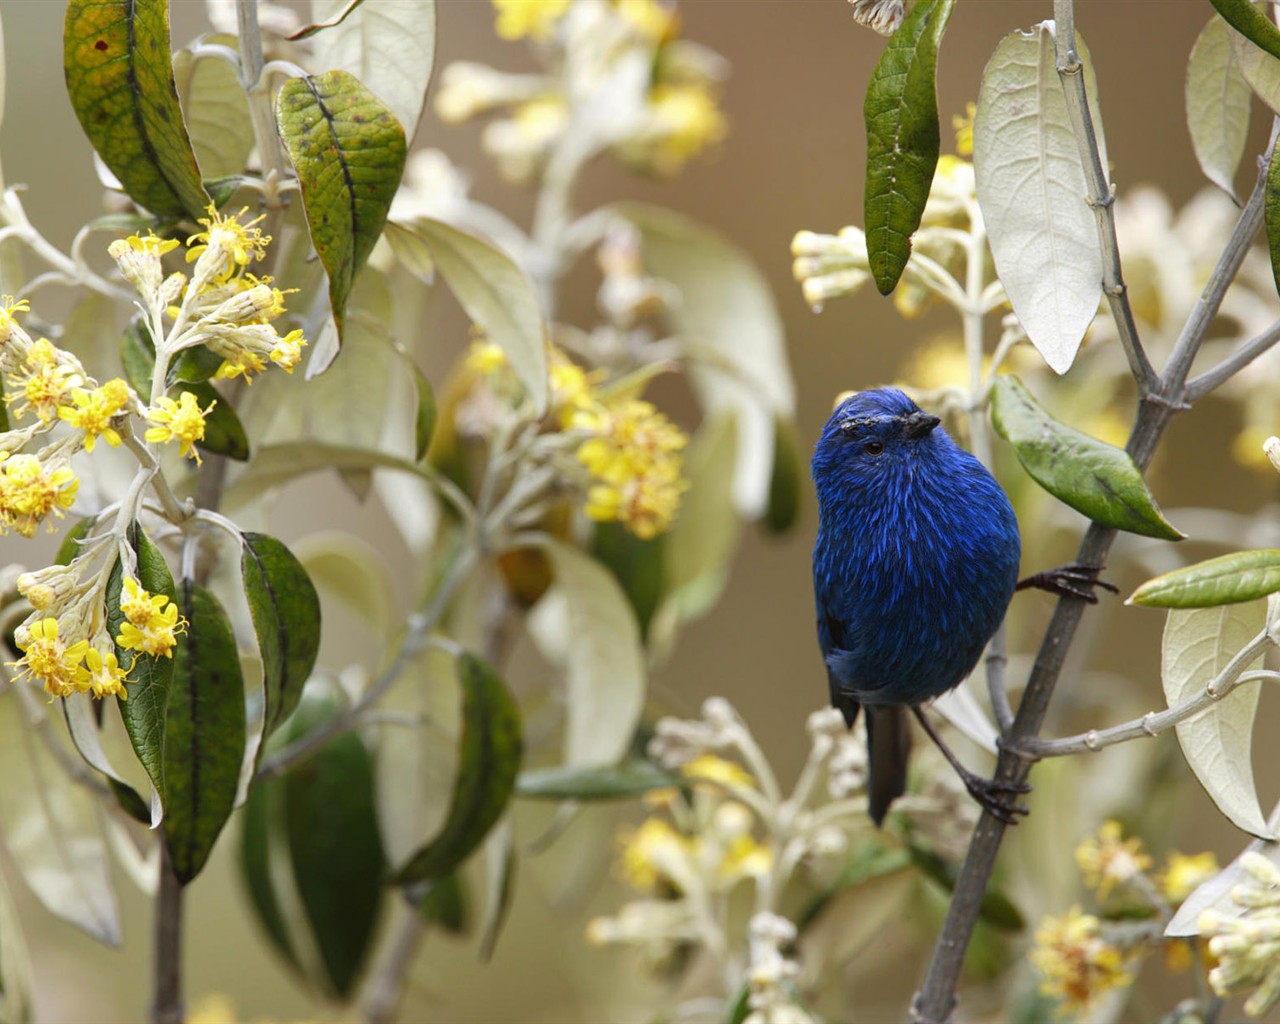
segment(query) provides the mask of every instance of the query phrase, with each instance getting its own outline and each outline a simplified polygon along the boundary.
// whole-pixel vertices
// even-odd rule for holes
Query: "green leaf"
[[[429,378],[413,363],[412,369],[417,398],[415,421],[415,460],[421,462],[428,452],[435,429],[437,417],[437,404]]]
[[[62,565],[69,565],[71,561],[81,553],[80,542],[88,536],[96,521],[96,517],[90,516],[80,520],[66,532],[55,556],[55,564]]]
[[[139,319],[133,319],[126,328],[121,339],[121,360],[126,380],[144,403],[150,402],[151,386],[155,360],[153,343],[148,331]]]
[[[471,929],[471,914],[467,889],[460,875],[455,871],[432,883],[419,903],[419,911],[424,919],[438,925],[448,933],[459,936],[464,935]]]
[[[940,137],[935,88],[936,55],[955,0],[920,0],[911,9],[885,49],[873,73],[863,105],[867,134],[867,164],[864,214],[869,263],[878,288],[884,296],[892,292],[904,270],[911,251],[911,236],[919,225],[938,161]]]
[[[164,751],[166,812],[163,826],[173,868],[180,881],[187,884],[199,873],[234,806],[245,745],[246,719],[243,679],[232,624],[214,595],[189,579],[182,580],[179,608],[189,623],[174,652],[174,673],[166,718]]]
[[[170,366],[170,384],[176,381],[193,383],[206,381],[214,375],[224,362],[223,358],[202,344],[182,351]]]
[[[1028,32],[1012,32],[999,43],[984,72],[974,122],[974,168],[976,191],[998,277],[1032,344],[1056,373],[1064,373],[1072,364],[1087,329],[1099,309],[1103,271],[1095,215],[1085,201],[1088,189],[1083,163],[1057,70],[1053,22],[1044,22]],[[1107,160],[1092,64],[1082,39],[1075,39],[1087,99],[1104,170]]]
[[[1185,536],[1165,519],[1134,461],[1127,453],[1078,431],[1050,417],[1020,381],[1010,374],[997,377],[992,395],[991,419],[997,432],[1013,445],[1020,463],[1045,490],[1094,521],[1129,532],[1167,540],[1180,540]]]
[[[1251,758],[1252,731],[1262,684],[1260,680],[1239,685],[1226,697],[1175,727],[1185,758],[1206,791],[1220,809],[1238,828],[1261,838],[1274,839],[1259,805]],[[1174,609],[1169,611],[1162,642],[1162,684],[1170,707],[1199,694],[1264,627],[1266,619],[1265,601],[1208,608]],[[1262,666],[1261,654],[1244,671]]]
[[[1008,931],[1020,931],[1025,928],[1026,922],[1020,911],[1004,893],[990,886],[983,894],[979,911],[979,918],[995,927]],[[920,846],[910,845],[908,849],[912,863],[928,877],[941,886],[949,893],[954,891],[959,871],[935,853]]]
[[[647,760],[630,760],[615,765],[580,767],[558,767],[525,771],[520,774],[516,783],[516,795],[528,798],[560,800],[602,801],[633,798],[654,790],[685,787],[688,780],[683,776],[672,773]]]
[[[1137,588],[1127,603],[1151,607],[1184,608],[1207,607],[1254,600],[1280,590],[1280,549],[1261,549],[1234,553],[1210,559],[1166,573],[1147,581]]]
[[[294,881],[329,984],[339,996],[349,997],[372,947],[384,890],[385,860],[374,808],[374,772],[371,756],[359,737],[349,733],[328,743],[318,754],[291,770],[284,778],[284,822]],[[297,740],[332,715],[335,706],[328,700],[310,700],[302,705],[290,725],[290,740]]]
[[[312,0],[312,15],[317,22],[326,23],[313,40],[313,67],[348,71],[388,105],[412,142],[422,113],[433,70],[436,48],[436,6],[434,0],[415,0],[409,3],[362,3],[358,0]]]
[[[174,668],[173,657],[155,656],[125,649],[117,643],[116,652],[120,666],[128,669],[127,699],[116,699],[134,750],[162,800],[165,794],[164,773],[165,720]],[[141,587],[154,596],[162,594],[174,600],[176,596],[173,578],[162,554],[135,521],[128,529],[128,540],[137,557],[137,578]],[[109,576],[106,601],[108,630],[113,638],[118,637],[125,618],[120,610],[120,598],[123,585],[123,565],[118,559]]]
[[[240,817],[241,825],[239,868],[252,906],[271,943],[292,966],[302,972],[302,965],[291,938],[281,903],[276,894],[272,876],[272,859],[277,848],[276,834],[282,831],[284,790],[284,779],[270,779],[252,786]]]
[[[183,120],[170,59],[168,8],[167,0],[69,0],[64,23],[64,69],[69,97],[86,135],[102,159],[133,199],[155,215],[199,218],[210,204]]]
[[[614,575],[630,603],[643,638],[661,600],[664,578],[666,536],[662,534],[650,539],[641,539],[618,522],[602,522],[594,525],[591,555]]]
[[[1246,144],[1250,111],[1250,87],[1234,57],[1229,38],[1230,30],[1222,18],[1212,17],[1199,35],[1191,53],[1187,68],[1185,98],[1188,127],[1197,161],[1207,178],[1236,199],[1234,180]]]
[[[1280,59],[1280,30],[1249,0],[1211,0],[1212,5],[1229,25],[1264,51]]]
[[[537,414],[545,410],[547,399],[546,329],[537,295],[527,274],[510,256],[490,243],[441,221],[423,218],[416,221],[413,229],[429,246],[438,270],[470,319],[483,329],[489,340],[502,348],[514,372],[526,390]]]
[[[465,652],[457,662],[463,694],[463,728],[459,748],[459,763],[450,810],[442,829],[430,843],[421,849],[394,875],[394,881],[401,884],[440,879],[449,874],[472,854],[504,812],[512,794],[522,755],[522,731],[518,708],[501,679],[488,664]]]
[[[381,234],[389,206],[399,184],[406,157],[405,132],[388,107],[354,77],[345,71],[331,71],[315,76],[290,79],[280,90],[277,106],[277,126],[297,172],[304,209],[314,249],[328,276],[330,305],[340,334],[346,304],[356,277]]]
[[[174,53],[173,64],[175,83],[185,116],[191,144],[205,179],[226,180],[243,172],[254,142],[253,123],[247,97],[234,67],[226,61],[215,57],[198,57],[185,48]],[[200,45],[219,45],[238,51],[238,40],[234,35],[214,34],[200,38]],[[206,180],[206,188],[212,191],[211,182]]]
[[[802,932],[818,918],[835,897],[844,890],[858,886],[877,878],[905,870],[911,863],[911,856],[907,849],[899,847],[885,848],[874,841],[856,848],[850,860],[831,884],[803,910],[797,919],[797,927]]]
[[[295,708],[318,655],[320,639],[321,613],[318,595],[304,568],[284,544],[272,537],[256,533],[244,533],[241,563],[244,590],[258,642],[263,666],[264,688],[264,736],[269,735]]]
[[[1274,282],[1280,291],[1280,145],[1273,149],[1268,167],[1264,203],[1264,212],[1266,235]]]
[[[774,449],[772,474],[770,479],[769,498],[763,522],[771,533],[780,534],[789,530],[794,524],[799,513],[800,496],[804,474],[804,464],[801,456],[794,421],[774,416]]]

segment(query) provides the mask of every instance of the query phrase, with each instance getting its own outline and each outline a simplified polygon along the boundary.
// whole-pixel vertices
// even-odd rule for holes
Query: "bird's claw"
[[[1006,825],[1012,826],[1018,824],[1018,816],[1029,815],[1029,808],[1016,802],[1016,797],[1031,792],[1032,787],[1028,784],[996,779],[989,779],[975,775],[968,775],[964,780],[967,791],[984,809]]]
[[[1061,596],[1077,598],[1091,604],[1096,604],[1098,599],[1094,588],[1100,587],[1117,595],[1120,590],[1113,584],[1099,578],[1100,568],[1076,563],[1072,563],[1034,574],[1016,583],[1016,590],[1031,588],[1041,589]]]

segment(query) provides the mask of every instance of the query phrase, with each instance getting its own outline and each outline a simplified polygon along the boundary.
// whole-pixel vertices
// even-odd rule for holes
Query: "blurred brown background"
[[[941,311],[907,323],[871,290],[831,303],[820,316],[807,309],[790,274],[789,240],[800,227],[827,232],[861,220],[864,154],[861,97],[884,40],[854,23],[843,0],[682,0],[684,35],[726,55],[733,67],[723,98],[732,133],[711,159],[697,160],[673,183],[639,180],[609,162],[593,166],[577,196],[580,207],[619,197],[639,198],[676,208],[714,227],[751,253],[767,275],[786,323],[805,458],[838,390],[891,380],[912,345],[952,323]],[[808,558],[817,517],[810,500],[795,531],[779,541],[748,530],[727,594],[712,615],[683,634],[674,658],[653,681],[662,704],[692,715],[707,694],[725,693],[759,732],[783,778],[792,777],[804,752],[803,718],[824,700],[823,676],[813,637]],[[1177,208],[1205,184],[1192,156],[1184,120],[1183,83],[1186,55],[1212,8],[1191,0],[1088,0],[1077,4],[1078,26],[1094,53],[1114,179],[1121,192],[1143,182],[1159,183]],[[488,970],[476,968],[472,950],[429,938],[414,985],[415,1008],[406,1019],[454,1021],[586,1021],[574,991],[648,984],[634,973],[618,986],[615,954],[584,950],[579,923],[563,919],[533,885],[525,885],[508,932]],[[49,238],[62,247],[102,203],[87,144],[65,98],[61,69],[62,4],[47,0],[6,0],[2,6],[8,84],[0,152],[6,184],[27,183],[27,212]],[[247,919],[232,869],[232,845],[224,842],[191,894],[188,919],[188,992],[231,992],[247,1017],[306,1015],[309,1004],[281,971]],[[126,905],[126,947],[111,954],[25,903],[48,1019],[139,1020],[147,997],[149,926],[145,902],[121,879]],[[1162,461],[1156,465],[1157,492],[1167,510],[1217,497],[1248,510],[1278,496],[1275,483],[1234,468],[1220,453],[1235,425],[1210,407],[1175,427]],[[975,99],[983,63],[1003,34],[1052,16],[1050,2],[964,0],[951,20],[940,61],[939,100],[947,150],[949,118]],[[482,0],[440,0],[438,69],[458,57],[518,70],[529,60],[520,45],[503,43],[492,34],[492,8]],[[417,144],[442,147],[473,176],[473,193],[525,219],[529,200],[499,183],[479,148],[477,127],[444,128],[428,111]],[[1125,641],[1112,663],[1148,678],[1150,705],[1158,706],[1159,614],[1124,609],[1114,600],[1100,619],[1104,640]],[[1242,844],[1188,777],[1181,812],[1196,849],[1210,842],[1224,861]],[[203,2],[174,0],[174,41],[182,43],[203,28]],[[1048,616],[1050,599],[1032,596],[1024,616],[1029,637]],[[0,562],[23,559],[19,539],[0,540]],[[567,318],[589,314],[590,294],[569,297]],[[1265,127],[1256,111],[1250,154],[1265,144]],[[1265,807],[1278,794],[1273,775],[1259,784]],[[360,510],[351,505],[349,528],[363,529]],[[1122,573],[1115,580],[1126,591],[1140,580]]]

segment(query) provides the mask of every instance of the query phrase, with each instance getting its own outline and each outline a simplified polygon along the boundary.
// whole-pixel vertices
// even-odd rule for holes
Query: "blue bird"
[[[819,502],[820,524],[812,559],[818,636],[827,670],[831,701],[852,728],[860,707],[865,706],[869,756],[869,814],[879,826],[893,800],[904,794],[910,741],[908,710],[912,711],[982,805],[1007,823],[1026,810],[1011,801],[1028,787],[997,783],[968,772],[944,745],[919,707],[958,685],[970,673],[1002,619],[1019,582],[1020,538],[1016,517],[1006,495],[991,473],[947,434],[938,417],[923,411],[899,389],[885,388],[859,392],[844,400],[826,423],[811,463]],[[1066,566],[1066,584],[1049,572],[1023,582],[1094,600],[1085,587],[1096,583],[1096,570]]]

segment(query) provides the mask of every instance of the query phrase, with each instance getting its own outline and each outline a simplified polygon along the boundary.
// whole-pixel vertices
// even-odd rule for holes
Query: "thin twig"
[[[1280,339],[1280,321],[1276,321],[1265,330],[1247,342],[1212,369],[1191,379],[1188,383],[1185,392],[1186,401],[1193,403],[1216,389],[1274,346]]]
[[[1142,346],[1123,278],[1114,217],[1114,194],[1102,163],[1100,148],[1087,97],[1082,64],[1075,48],[1074,10],[1072,0],[1054,0],[1056,66],[1078,147],[1089,192],[1085,200],[1094,211],[1103,265],[1103,287],[1131,372],[1143,395],[1152,393],[1158,386],[1158,378]]]
[[[1275,645],[1264,630],[1235,655],[1225,667],[1197,694],[1161,712],[1149,712],[1141,717],[1122,724],[1058,739],[1027,738],[1017,745],[1016,752],[1032,759],[1037,759],[1097,751],[1118,743],[1142,737],[1153,737],[1183,722],[1222,700],[1240,685],[1257,680],[1274,680],[1277,674],[1269,672],[1246,672],[1244,667]]]

